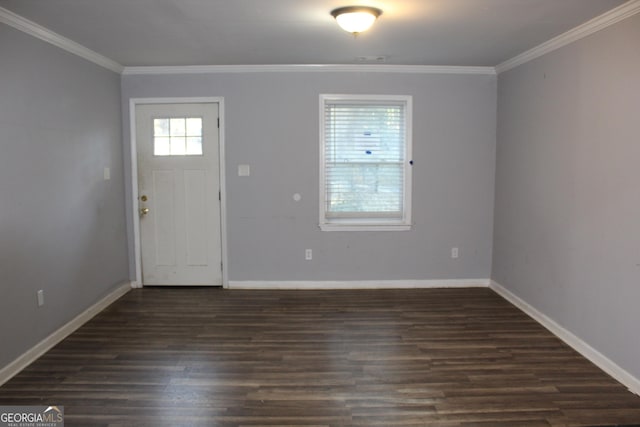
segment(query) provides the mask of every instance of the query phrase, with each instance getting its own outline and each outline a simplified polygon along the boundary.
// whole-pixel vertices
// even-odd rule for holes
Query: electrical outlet
[[[305,260],[312,260],[312,249],[306,249],[305,252]]]
[[[457,259],[459,256],[459,249],[457,247],[453,247],[451,250],[451,258],[453,259]]]
[[[40,307],[44,305],[44,291],[42,290],[38,290],[37,293],[37,299],[38,307]]]

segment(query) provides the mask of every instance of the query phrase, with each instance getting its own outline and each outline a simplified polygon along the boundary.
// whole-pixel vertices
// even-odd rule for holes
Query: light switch
[[[238,165],[238,176],[250,176],[250,165],[244,164],[240,164],[242,165]]]
[[[110,168],[106,167],[105,166],[103,173],[104,180],[110,180]]]

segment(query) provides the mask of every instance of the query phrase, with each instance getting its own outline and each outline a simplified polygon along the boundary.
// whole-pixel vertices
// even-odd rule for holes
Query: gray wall
[[[500,75],[498,87],[498,127],[493,277],[498,282],[576,335],[636,377],[640,379],[640,341],[638,337],[640,290],[640,59],[640,14],[589,37]]]
[[[128,138],[128,104],[130,98],[150,97],[220,96],[225,98],[227,188],[228,199],[229,275],[231,280],[369,280],[490,278],[495,148],[496,77],[487,75],[443,75],[376,73],[297,72],[293,73],[252,73],[189,75],[123,76],[124,136]],[[413,230],[406,232],[321,232],[318,227],[319,96],[323,93],[401,94],[413,96],[413,145],[415,166],[413,172]],[[251,177],[237,177],[237,164],[251,164]],[[460,247],[460,258],[452,261],[449,250],[454,246]],[[314,249],[314,260],[304,261],[304,248]],[[297,191],[304,199],[296,204],[291,197]]]
[[[120,107],[120,76],[0,23],[0,219],[0,369],[87,308],[129,277],[125,228]],[[37,308],[37,289],[45,290],[45,306]],[[111,167],[112,180],[103,182],[104,166]]]

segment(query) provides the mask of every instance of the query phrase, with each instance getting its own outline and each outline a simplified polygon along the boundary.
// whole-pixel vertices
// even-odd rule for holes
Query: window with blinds
[[[410,224],[411,143],[410,132],[411,98],[406,96],[321,95],[321,102],[321,214],[320,227],[325,230],[368,229],[407,229]]]

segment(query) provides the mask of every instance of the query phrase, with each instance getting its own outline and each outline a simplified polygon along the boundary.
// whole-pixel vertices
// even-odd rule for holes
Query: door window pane
[[[170,135],[173,136],[185,136],[186,132],[186,120],[183,118],[171,118],[170,121]]]
[[[187,118],[186,121],[186,136],[201,136],[202,134],[202,119],[200,118]]]
[[[169,120],[167,119],[155,119],[154,122],[154,135],[157,136],[169,136]]]
[[[186,138],[184,137],[171,137],[171,155],[185,155],[186,153]]]
[[[186,142],[186,154],[189,155],[202,155],[202,138],[200,137],[187,137]]]
[[[154,137],[154,155],[159,156],[167,156],[171,154],[170,149],[170,137]]]

